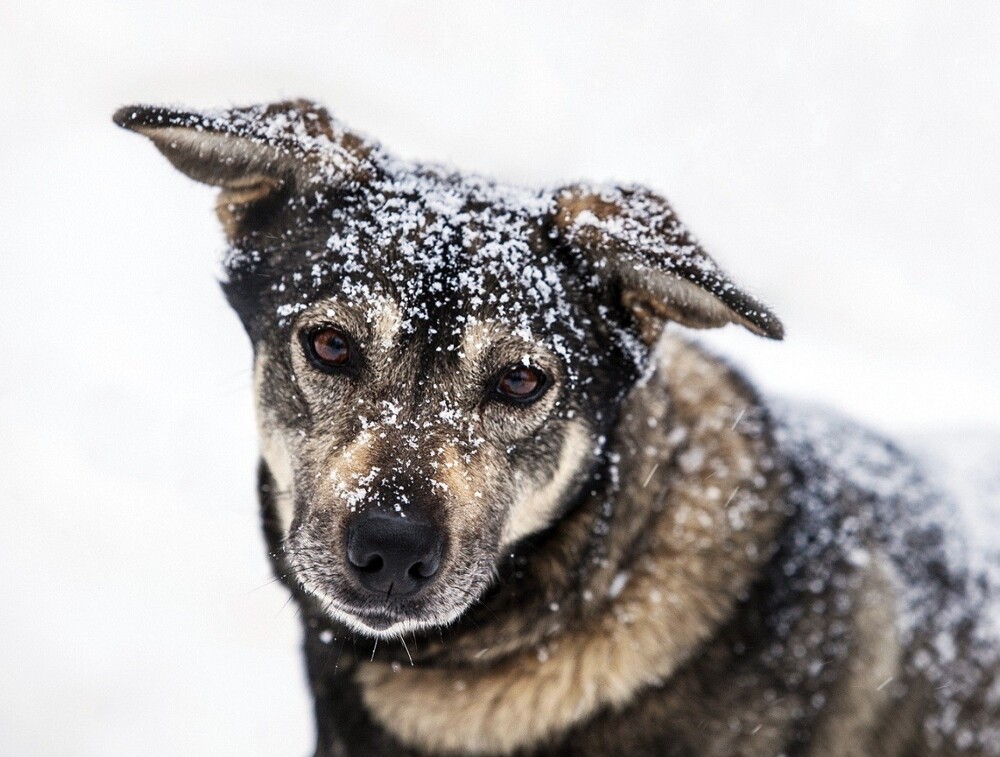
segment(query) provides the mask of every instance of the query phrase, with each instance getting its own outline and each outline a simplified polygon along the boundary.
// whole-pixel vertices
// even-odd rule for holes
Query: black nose
[[[391,515],[375,511],[365,511],[349,526],[347,542],[348,562],[362,586],[375,593],[395,596],[413,594],[431,582],[439,568],[442,548],[440,532],[428,523],[410,516]]]

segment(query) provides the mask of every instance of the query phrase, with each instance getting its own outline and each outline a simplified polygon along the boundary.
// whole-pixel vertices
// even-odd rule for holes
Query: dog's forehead
[[[330,233],[326,241],[326,267],[343,293],[358,297],[368,297],[377,286],[400,303],[406,320],[439,321],[443,310],[457,316],[488,313],[504,319],[523,321],[517,325],[528,328],[530,314],[566,306],[558,263],[545,246],[543,223],[552,202],[538,193],[518,192],[485,182],[412,170],[364,189],[351,203],[332,208]]]
[[[315,226],[306,243],[286,251],[282,266],[274,272],[270,286],[278,317],[286,323],[317,303],[337,299],[366,308],[368,303],[391,301],[398,307],[400,327],[409,333],[448,324],[450,333],[460,340],[468,325],[487,322],[506,324],[510,332],[535,340],[554,331],[585,333],[580,311],[573,306],[572,277],[547,236],[554,201],[550,192],[518,188],[411,164],[397,164],[384,176],[346,194],[337,193],[311,210],[309,222]]]

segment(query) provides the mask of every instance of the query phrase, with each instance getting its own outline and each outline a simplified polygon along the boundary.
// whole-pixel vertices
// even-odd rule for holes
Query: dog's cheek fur
[[[289,404],[288,399],[276,397],[275,387],[283,385],[281,377],[273,375],[282,370],[270,358],[271,351],[266,346],[258,345],[255,350],[254,375],[253,387],[261,457],[269,469],[275,488],[274,494],[275,511],[282,534],[287,534],[294,520],[296,495],[294,483],[293,454],[289,446],[288,431],[281,417],[281,409]]]
[[[343,414],[324,413],[318,418],[303,393],[288,347],[280,341],[287,335],[279,331],[278,338],[266,343],[262,342],[255,344],[254,381],[254,395],[261,456],[268,467],[276,485],[276,511],[283,533],[287,535],[304,504],[312,501],[313,495],[303,490],[303,484],[313,491],[330,472],[311,467],[309,461],[328,457],[327,447],[350,438],[354,430]],[[315,435],[313,427],[319,421],[325,428],[324,435]]]
[[[559,445],[548,454],[535,457],[547,463],[535,472],[529,469],[521,472],[517,495],[508,515],[501,540],[503,546],[510,545],[523,538],[547,528],[559,514],[574,490],[591,466],[598,451],[585,423],[578,420],[565,423],[559,437]],[[557,461],[553,467],[551,460]]]

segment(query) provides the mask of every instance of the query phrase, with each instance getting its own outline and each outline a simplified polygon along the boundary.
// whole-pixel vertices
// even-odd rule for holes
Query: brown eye
[[[539,370],[523,365],[515,365],[505,370],[501,375],[496,386],[496,391],[502,398],[525,404],[532,402],[540,397],[547,386],[547,377]]]
[[[307,344],[310,356],[315,364],[321,368],[337,368],[347,366],[351,361],[351,351],[350,344],[345,334],[337,329],[330,327],[323,327],[310,333],[307,338]]]

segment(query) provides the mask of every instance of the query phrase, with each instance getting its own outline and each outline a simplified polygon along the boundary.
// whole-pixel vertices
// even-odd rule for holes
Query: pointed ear
[[[623,306],[635,317],[644,341],[651,344],[659,335],[667,319],[695,328],[708,328],[736,323],[759,335],[774,339],[783,338],[783,325],[762,303],[739,289],[701,248],[676,217],[666,200],[642,187],[618,187],[596,188],[572,186],[556,192],[555,230],[573,253],[582,256],[602,279],[620,294]]]
[[[120,126],[148,137],[176,168],[197,181],[222,188],[216,208],[230,238],[238,236],[255,209],[265,206],[281,194],[294,191],[304,193],[314,185],[317,189],[368,180],[374,171],[373,154],[377,148],[342,128],[323,108],[304,99],[228,110],[197,112],[139,105],[123,107],[114,114],[113,121]]]

